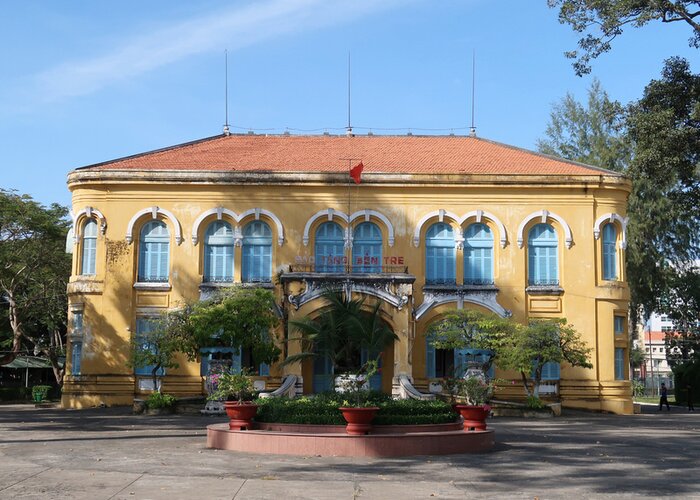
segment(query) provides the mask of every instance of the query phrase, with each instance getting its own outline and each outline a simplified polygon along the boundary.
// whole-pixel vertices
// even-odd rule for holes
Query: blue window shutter
[[[426,339],[426,378],[436,378],[436,358],[435,347],[431,343],[432,339]]]
[[[137,318],[136,325],[136,331],[135,335],[138,342],[139,337],[143,337],[143,334],[150,332],[154,327],[154,321],[148,318]],[[153,365],[149,365],[142,367],[136,367],[134,370],[134,374],[142,376],[152,376]],[[158,376],[162,376],[165,372],[163,368],[160,368],[157,373]],[[153,346],[147,345],[144,342],[143,347],[153,350]]]
[[[242,280],[245,282],[267,282],[271,281],[272,271],[272,233],[270,227],[264,221],[255,221],[246,225],[243,231],[243,245]]]
[[[344,236],[342,228],[336,223],[329,221],[320,225],[316,232],[315,239],[315,272],[343,272],[345,255],[344,252]]]
[[[139,252],[138,280],[148,282],[167,282],[169,275],[169,233],[166,225],[161,221],[152,221],[145,224],[142,229],[139,243],[140,247]]]
[[[374,273],[381,272],[382,254],[382,237],[381,232],[377,225],[371,222],[365,222],[358,225],[355,229],[353,239],[352,268],[354,272],[367,272]]]
[[[268,364],[264,363],[260,363],[259,368],[259,375],[262,376],[269,376],[270,374],[270,367]]]
[[[625,333],[625,317],[623,316],[614,316],[614,332],[616,335],[620,335]]]
[[[328,391],[333,388],[333,378],[334,376],[332,363],[327,357],[315,357],[314,362],[313,389],[315,393],[318,393]]]
[[[81,275],[94,275],[96,266],[97,225],[97,223],[93,220],[88,220],[83,227],[82,248],[82,252]]]
[[[454,233],[452,227],[446,223],[434,223],[428,230],[426,234],[426,283],[444,283],[451,284],[455,283],[456,269],[456,259]]]
[[[481,223],[472,224],[465,230],[464,235],[465,240],[464,247],[464,280],[465,284],[491,284],[493,281],[493,236],[490,229],[486,224]]]
[[[624,348],[615,348],[615,380],[624,380]]]
[[[542,374],[542,380],[560,380],[560,364],[556,362],[548,362],[543,365]]]
[[[71,375],[81,375],[82,346],[83,347],[82,342],[78,341],[73,343],[72,348],[71,365]]]
[[[559,283],[558,274],[558,240],[557,233],[551,225],[547,224],[538,224],[529,230],[528,239],[528,281],[530,285],[556,285]]]
[[[228,222],[217,220],[208,225],[205,235],[204,264],[204,282],[233,282],[233,257],[235,240],[232,227]]]
[[[617,252],[616,248],[617,234],[617,230],[614,224],[608,223],[603,228],[602,252],[603,262],[603,280],[617,280]]]

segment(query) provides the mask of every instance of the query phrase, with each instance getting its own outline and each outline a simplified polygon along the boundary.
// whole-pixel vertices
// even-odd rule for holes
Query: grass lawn
[[[660,396],[644,396],[642,397],[635,397],[633,402],[642,403],[652,403],[659,404]],[[675,404],[675,395],[669,395],[668,400],[669,404]]]

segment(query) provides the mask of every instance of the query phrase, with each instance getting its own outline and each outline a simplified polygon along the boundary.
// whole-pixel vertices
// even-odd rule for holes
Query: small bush
[[[632,396],[635,398],[643,397],[645,394],[645,385],[642,381],[635,379],[636,380],[632,380],[631,387],[632,385]]]
[[[526,402],[527,407],[531,409],[542,409],[546,407],[546,405],[543,401],[538,398],[534,396],[528,396]]]
[[[156,392],[152,392],[148,397],[145,402],[147,409],[156,409],[171,408],[176,404],[177,398],[169,394],[162,393]]]
[[[271,398],[258,400],[259,407],[255,421],[297,424],[333,425],[342,425],[346,423],[339,409],[344,404],[343,394],[329,393],[323,393],[312,397],[302,397],[294,399],[282,398]],[[449,404],[442,401],[393,400],[389,396],[376,392],[371,392],[368,396],[380,409],[373,423],[377,425],[404,425],[433,424],[454,422],[457,417]]]
[[[38,385],[32,387],[32,397],[33,401],[38,402],[46,401],[48,394],[51,389],[51,386],[45,385]]]

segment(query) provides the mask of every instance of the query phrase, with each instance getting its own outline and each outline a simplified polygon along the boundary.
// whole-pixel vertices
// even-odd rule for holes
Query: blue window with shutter
[[[426,378],[436,378],[436,350],[432,343],[433,338],[426,338],[426,360],[425,364],[426,370]]]
[[[83,345],[82,341],[75,341],[72,343],[71,362],[71,375],[81,375],[81,369],[82,349]]]
[[[156,323],[154,320],[147,318],[137,318],[136,325],[136,342],[140,344],[141,348],[145,350],[155,351],[155,346],[149,343],[146,337],[146,334],[152,331],[156,327]],[[152,376],[152,372],[155,367],[153,364],[141,367],[135,367],[134,370],[135,375],[144,376]],[[160,376],[164,375],[164,370],[162,367],[157,370],[157,375]]]
[[[493,284],[493,236],[489,227],[485,224],[481,223],[472,224],[464,231],[464,284],[487,285]]]
[[[623,316],[614,316],[614,331],[615,335],[621,335],[625,333],[625,317]]]
[[[603,227],[602,236],[603,277],[604,280],[617,280],[617,253],[616,248],[617,234],[617,230],[614,224],[608,223]]]
[[[170,237],[169,232],[165,223],[157,220],[146,223],[143,227],[140,234],[140,246],[139,255],[138,278],[138,282],[167,282],[169,277],[169,253]]]
[[[329,221],[320,225],[316,231],[315,236],[315,268],[316,272],[328,273],[333,272],[339,273],[344,271],[345,258],[344,251],[344,236],[342,228],[336,223]]]
[[[353,272],[376,273],[381,272],[382,252],[382,237],[381,232],[378,226],[371,222],[365,222],[360,224],[355,228],[353,240],[352,265]]]
[[[218,283],[233,282],[234,242],[235,242],[232,228],[230,224],[224,221],[215,221],[208,225],[205,235],[204,256],[204,269],[203,278],[205,282]]]
[[[624,348],[615,348],[615,367],[614,365],[615,373],[615,380],[625,380],[624,371],[625,373],[624,366],[625,368],[624,357],[625,352]]]
[[[246,225],[243,231],[242,262],[242,282],[270,282],[272,275],[272,233],[268,224],[262,221],[255,221]]]
[[[97,225],[96,221],[91,219],[86,222],[83,227],[82,244],[81,275],[94,275],[96,272],[96,258],[97,236]]]
[[[313,365],[314,370],[313,375],[313,389],[314,393],[318,393],[332,390],[334,385],[334,375],[333,364],[329,358],[325,357],[315,357]]]
[[[557,233],[551,225],[547,224],[537,224],[529,231],[528,240],[528,283],[531,285],[559,285],[558,266],[558,240]]]
[[[543,365],[542,374],[541,380],[545,381],[546,380],[560,380],[560,363],[551,361],[553,362],[548,362]],[[534,376],[534,369],[533,374]]]
[[[429,228],[426,234],[426,284],[454,284],[456,281],[456,260],[454,235],[452,227],[446,223],[436,223]]]

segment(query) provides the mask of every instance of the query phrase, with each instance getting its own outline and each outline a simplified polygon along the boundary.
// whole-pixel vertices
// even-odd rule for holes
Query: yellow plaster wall
[[[273,275],[295,265],[298,259],[313,256],[315,227],[328,218],[320,219],[311,229],[308,247],[301,240],[307,220],[318,211],[330,208],[343,212],[372,209],[382,213],[395,225],[395,246],[388,247],[385,224],[375,219],[384,236],[383,256],[402,256],[410,274],[416,275],[411,301],[400,311],[387,304],[383,304],[400,339],[393,351],[394,374],[407,373],[425,384],[424,328],[449,305],[432,310],[415,323],[411,311],[422,303],[425,268],[425,232],[438,216],[424,223],[418,249],[413,244],[413,233],[421,217],[440,208],[460,216],[477,209],[494,214],[507,229],[507,245],[501,249],[499,228],[491,221],[484,218],[494,234],[494,279],[499,291],[497,301],[520,322],[532,317],[565,316],[582,333],[586,342],[594,348],[593,371],[562,366],[561,399],[570,406],[589,406],[612,411],[632,411],[629,398],[614,380],[613,368],[615,339],[612,330],[612,311],[627,310],[628,290],[624,282],[611,283],[602,281],[600,242],[593,239],[593,224],[600,215],[611,212],[624,216],[629,183],[615,178],[581,181],[564,179],[558,184],[550,179],[512,182],[496,177],[478,184],[441,185],[438,180],[388,185],[371,184],[353,185],[299,183],[276,185],[260,182],[244,184],[208,183],[204,172],[200,183],[182,183],[143,179],[117,182],[71,178],[74,212],[88,206],[99,209],[107,221],[106,235],[98,234],[97,273],[94,277],[79,276],[79,242],[74,253],[74,272],[69,290],[71,304],[83,303],[86,324],[81,378],[68,378],[63,403],[69,407],[94,403],[123,404],[125,394],[137,394],[132,370],[126,366],[129,340],[136,327],[136,315],[154,313],[198,297],[202,274],[203,234],[213,215],[200,225],[198,245],[192,243],[192,227],[199,214],[220,206],[238,213],[257,207],[272,211],[284,225],[284,244],[278,247],[276,225],[264,216],[273,232]],[[517,247],[517,228],[527,215],[543,209],[562,217],[572,229],[573,246],[566,249],[562,227],[554,219],[548,219],[559,235],[559,254],[561,295],[534,296],[527,294],[527,231],[539,218],[525,227],[523,248]],[[134,290],[140,226],[152,219],[149,213],[136,222],[131,245],[124,241],[129,221],[137,211],[154,206],[173,212],[179,222],[184,240],[179,246],[175,241],[174,221],[160,216],[168,226],[171,235],[170,290]],[[179,369],[169,370],[163,386],[180,395],[202,392],[198,363],[182,360]],[[272,367],[270,385],[277,384],[284,373],[302,374],[302,367]],[[286,304],[290,319],[312,313],[317,305],[311,301],[298,311]],[[109,391],[102,389],[99,381],[87,383],[90,376],[110,376],[116,381]],[[241,248],[235,248],[234,279],[240,280]],[[457,284],[462,283],[462,250],[457,250]],[[284,302],[282,286],[277,285],[275,291],[279,304]],[[460,229],[452,219],[444,218],[460,232],[474,219],[465,222]],[[569,380],[578,381],[571,390],[566,389]],[[619,250],[621,269],[625,251]],[[241,229],[254,216],[240,222]]]

